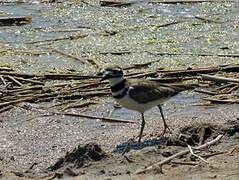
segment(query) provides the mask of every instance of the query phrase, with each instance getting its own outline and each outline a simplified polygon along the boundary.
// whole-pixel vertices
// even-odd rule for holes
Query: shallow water
[[[13,48],[8,53],[1,53],[0,60],[1,64],[7,64],[16,68],[22,71],[40,72],[49,71],[66,71],[66,69],[72,69],[84,73],[93,73],[97,70],[90,65],[86,65],[51,51],[49,48],[54,48],[83,59],[88,58],[92,59],[102,65],[109,62],[118,64],[124,66],[134,63],[140,63],[152,61],[158,61],[149,66],[152,68],[160,67],[173,68],[204,66],[238,62],[238,58],[210,57],[190,56],[186,55],[172,56],[159,56],[156,52],[180,53],[178,54],[191,53],[228,54],[235,54],[239,53],[239,48],[238,13],[239,3],[218,3],[174,4],[151,4],[140,2],[127,7],[118,8],[110,7],[101,7],[96,4],[89,5],[78,3],[69,3],[46,4],[38,3],[11,5],[0,5],[0,11],[2,16],[9,15],[31,15],[33,20],[31,24],[22,26],[0,27],[0,44],[2,48]],[[66,40],[29,44],[26,43],[81,34],[88,34],[86,37],[73,40]],[[195,18],[195,16],[205,16],[217,22],[208,23]],[[17,50],[20,51],[37,51],[46,52],[37,56],[30,53],[13,52]],[[113,30],[119,32],[114,35],[103,36],[101,32]],[[160,28],[156,26],[176,21],[180,21],[180,23]],[[114,55],[109,52],[120,52],[129,50],[130,54]]]

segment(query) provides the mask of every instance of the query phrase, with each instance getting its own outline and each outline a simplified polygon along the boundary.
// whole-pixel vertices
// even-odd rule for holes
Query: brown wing
[[[158,86],[157,83],[149,82],[141,82],[136,84],[132,83],[131,86],[132,88],[129,89],[129,96],[140,103],[145,103],[156,100],[162,99],[176,95],[179,91],[171,87]]]

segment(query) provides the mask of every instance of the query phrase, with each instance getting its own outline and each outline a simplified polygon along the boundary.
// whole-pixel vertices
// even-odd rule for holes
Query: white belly
[[[129,95],[127,93],[124,97],[119,99],[115,99],[120,105],[128,109],[129,109],[143,113],[144,112],[154,107],[163,103],[165,101],[163,100],[158,100],[150,102],[145,104],[143,103],[139,103],[127,96]]]

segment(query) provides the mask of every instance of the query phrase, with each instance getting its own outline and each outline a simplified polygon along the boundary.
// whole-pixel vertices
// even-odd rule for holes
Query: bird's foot
[[[138,142],[135,140],[137,137],[138,136],[128,139],[128,141],[127,141],[124,149],[122,153],[120,154],[123,155],[128,152],[130,151],[130,145]]]
[[[172,132],[171,128],[168,128],[170,127],[166,125],[164,128],[162,133],[156,136],[159,138],[160,137],[164,137],[164,136],[167,131],[171,134],[173,134],[173,130]]]

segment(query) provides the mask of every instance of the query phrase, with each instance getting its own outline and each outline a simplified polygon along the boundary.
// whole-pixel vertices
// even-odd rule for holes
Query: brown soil
[[[239,178],[239,123],[238,119],[231,120],[221,123],[213,123],[197,122],[182,126],[171,134],[167,134],[165,137],[157,138],[153,135],[146,137],[142,143],[130,142],[125,141],[115,147],[108,149],[102,141],[96,141],[82,143],[76,142],[71,146],[60,152],[56,147],[47,152],[40,152],[40,149],[28,151],[22,147],[21,143],[25,144],[24,141],[15,142],[15,147],[5,152],[1,152],[1,161],[0,168],[2,169],[0,178],[5,179],[27,179],[31,178],[44,179],[64,178],[77,179],[93,179],[97,178],[106,179],[143,179],[147,178],[154,179],[235,179]],[[169,163],[162,166],[162,169],[155,168],[142,174],[135,174],[136,170],[143,169],[180,151],[187,149],[187,144],[190,144],[192,147],[210,141],[220,134],[224,134],[223,138],[216,144],[201,151],[198,154],[209,162],[208,164],[189,154],[173,160]],[[127,145],[128,150],[124,155],[120,155]],[[54,143],[55,139],[48,138],[49,143]],[[33,136],[32,141],[37,141],[38,136]],[[46,143],[43,147],[47,147]]]

